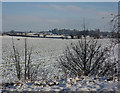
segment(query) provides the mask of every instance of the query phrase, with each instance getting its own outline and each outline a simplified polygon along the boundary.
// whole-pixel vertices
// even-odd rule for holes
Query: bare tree
[[[20,81],[21,77],[21,73],[22,74],[21,70],[20,59],[20,55],[18,51],[15,47],[13,37],[12,38],[13,50],[14,55],[13,53],[14,57],[14,59],[13,59],[15,63],[16,73],[17,73],[17,77]]]
[[[119,14],[117,15],[113,15],[112,13],[113,16],[111,20],[110,21],[111,26],[112,38],[116,39],[115,40],[114,43],[117,44],[115,43],[120,43],[120,21],[119,23],[120,19],[120,15]]]
[[[17,77],[20,81],[22,76],[22,71],[23,73],[24,71],[23,76],[26,81],[27,79],[32,81],[36,79],[37,77],[38,70],[39,64],[38,66],[34,66],[32,63],[31,54],[32,56],[32,46],[30,50],[28,50],[27,45],[27,40],[25,37],[25,47],[24,52],[25,50],[24,54],[25,52],[24,57],[24,70],[22,70],[21,56],[17,49],[17,48],[14,43],[13,37],[12,37],[13,51],[13,56],[14,54],[13,59],[15,63],[15,65],[17,76]]]
[[[112,37],[115,37],[111,39],[113,40],[110,41],[112,41],[111,46],[113,49],[114,49],[117,44],[118,48],[118,56],[117,60],[114,56],[114,62],[115,60],[118,64],[117,63],[118,73],[118,78],[120,81],[120,8],[119,10],[120,6],[120,1],[118,4],[118,15],[113,15],[112,19],[110,21],[112,29],[111,28],[113,35],[112,33]],[[114,51],[115,50],[112,51],[114,55],[116,55]]]
[[[27,40],[26,42],[27,39],[25,37],[25,71],[24,69],[25,73],[25,79],[26,81],[27,73],[26,75],[27,67]]]

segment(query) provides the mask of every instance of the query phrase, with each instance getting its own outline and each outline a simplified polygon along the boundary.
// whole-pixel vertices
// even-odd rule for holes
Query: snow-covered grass
[[[87,77],[83,79],[80,79],[80,78],[76,80],[77,79],[71,79],[71,81],[68,79],[60,80],[59,82],[57,81],[50,81],[46,83],[44,82],[38,81],[32,82],[22,83],[22,82],[17,84],[16,82],[16,84],[8,85],[5,90],[6,91],[119,91],[119,89],[117,79],[114,79],[114,81],[108,81],[107,78],[102,78],[104,77],[98,78],[93,77],[89,78],[91,77]]]
[[[36,82],[32,83],[31,82],[27,83],[23,83],[23,82],[18,85],[14,85],[16,84],[7,87],[8,90],[13,91],[17,90],[17,91],[21,90],[22,91],[26,90],[31,91],[42,91],[40,90],[47,91],[63,91],[61,90],[68,91],[84,91],[82,90],[89,91],[87,90],[94,91],[100,91],[104,90],[111,91],[118,90],[118,81],[114,80],[115,81],[109,81],[105,80],[108,78],[104,78],[102,77],[98,79],[96,79],[93,77],[88,77],[82,80],[83,79],[79,79],[75,84],[75,80],[73,84],[69,82],[66,79],[62,80],[61,80],[63,76],[63,72],[62,72],[58,62],[57,61],[58,57],[63,54],[63,52],[66,47],[66,45],[68,45],[72,42],[76,42],[79,40],[77,39],[61,39],[35,38],[29,38],[31,37],[27,38],[27,43],[28,43],[27,47],[30,48],[32,47],[33,48],[32,57],[32,63],[36,65],[40,65],[38,75]],[[3,36],[2,39],[2,63],[1,67],[0,72],[3,76],[3,78],[2,78],[4,83],[9,82],[13,82],[18,81],[16,77],[14,65],[11,59],[12,57],[12,50],[13,52],[12,45],[12,37],[8,36]],[[24,37],[14,37],[14,38],[15,45],[23,58],[24,55]],[[52,84],[56,79],[55,78],[57,75],[58,79],[59,85],[48,86],[46,83],[44,87],[40,85],[41,81],[40,81],[43,76],[49,81],[52,80]],[[97,43],[102,44],[103,48],[104,46],[108,46],[111,44],[109,39],[99,39]],[[117,54],[117,45],[115,49],[115,54]],[[22,59],[21,62],[23,61]]]

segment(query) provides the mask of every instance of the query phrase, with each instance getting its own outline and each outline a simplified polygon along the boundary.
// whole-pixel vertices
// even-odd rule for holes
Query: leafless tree
[[[110,21],[112,29],[111,29],[113,34],[111,35],[115,38],[112,38],[111,42],[112,40],[111,47],[114,49],[117,44],[118,48],[118,58],[117,60],[114,56],[114,62],[115,60],[118,64],[117,63],[118,69],[118,76],[120,81],[120,8],[119,10],[120,6],[120,1],[118,4],[118,15],[113,15],[112,19]],[[112,51],[114,55],[116,55],[114,51],[115,50]]]
[[[13,37],[12,37],[13,51],[13,56],[14,54],[13,58],[15,65],[17,76],[18,79],[20,80],[22,76],[22,72],[24,72],[23,75],[24,79],[27,80],[27,79],[32,81],[36,79],[37,77],[38,67],[40,66],[34,66],[32,63],[31,54],[32,56],[32,46],[30,50],[28,50],[27,45],[27,40],[25,37],[25,47],[24,52],[25,50],[24,55],[24,71],[22,69],[21,56],[17,49],[17,48],[14,43]]]
[[[17,77],[20,81],[21,77],[21,73],[22,74],[21,70],[20,59],[20,55],[18,51],[15,46],[14,41],[12,36],[13,51],[14,55],[13,53],[14,56],[13,59],[15,63],[16,73],[17,73]]]
[[[114,41],[115,44],[120,43],[120,15],[118,14],[118,15],[114,15],[112,14],[113,16],[112,16],[112,19],[110,20],[110,24],[111,24],[111,32],[112,32],[112,38],[114,38],[115,41]],[[113,39],[112,40],[113,40]]]

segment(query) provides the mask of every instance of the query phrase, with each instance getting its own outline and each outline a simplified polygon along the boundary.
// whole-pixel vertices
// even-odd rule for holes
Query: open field
[[[36,81],[38,81],[42,78],[43,74],[47,74],[46,78],[49,79],[53,80],[55,76],[59,76],[58,77],[60,80],[62,77],[63,72],[62,71],[57,60],[59,57],[59,56],[63,54],[63,52],[67,45],[68,45],[72,42],[76,42],[79,40],[77,39],[58,39],[36,38],[27,38],[27,45],[28,49],[32,47],[33,48],[32,57],[32,61],[34,65],[40,65],[38,75],[39,75]],[[10,90],[17,90],[17,88],[20,90],[32,90],[32,89],[36,91],[39,90],[44,90],[59,91],[64,89],[65,88],[67,90],[94,90],[107,90],[107,89],[111,91],[117,90],[117,82],[115,81],[107,82],[104,78],[98,81],[90,78],[87,78],[82,81],[81,82],[80,80],[81,84],[79,87],[79,83],[74,84],[71,86],[68,85],[69,82],[65,80],[61,81],[62,82],[61,85],[57,86],[47,87],[42,87],[34,86],[33,83],[30,83],[31,85],[30,87],[29,83],[22,85],[26,85],[20,88],[20,89],[17,87]],[[4,36],[3,38],[2,36],[2,62],[0,71],[3,76],[3,82],[7,82],[16,81],[17,79],[13,69],[16,69],[13,67],[13,63],[11,59],[13,53],[12,44],[12,37],[8,36]],[[13,37],[14,39],[15,45],[18,50],[19,51],[21,56],[24,56],[24,38],[22,37]],[[104,46],[108,46],[111,44],[110,39],[99,39],[97,43],[102,44],[103,48]],[[116,45],[115,52],[117,58],[117,47]],[[111,60],[113,55],[111,53]],[[97,83],[93,83],[94,80]],[[23,62],[22,58],[21,61],[22,62]],[[67,83],[64,82],[66,81]],[[108,87],[109,84],[109,89]],[[92,83],[91,81],[92,79]]]

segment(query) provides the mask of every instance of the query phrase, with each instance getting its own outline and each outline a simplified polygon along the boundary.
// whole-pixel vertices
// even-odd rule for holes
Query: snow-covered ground
[[[111,91],[118,90],[118,82],[116,79],[113,81],[107,81],[107,79],[106,78],[102,78],[96,79],[92,77],[91,78],[89,77],[82,79],[84,80],[79,79],[76,83],[73,84],[67,81],[70,81],[65,79],[63,80],[61,80],[62,74],[61,69],[57,60],[59,56],[63,54],[63,52],[66,47],[66,45],[68,45],[72,42],[76,42],[79,40],[77,39],[61,39],[35,38],[29,38],[31,37],[27,38],[27,43],[28,43],[27,47],[30,48],[32,47],[33,49],[32,56],[32,60],[33,64],[38,65],[40,65],[39,69],[38,78],[34,83],[29,82],[27,83],[21,83],[18,85],[13,84],[13,85],[7,87],[8,90],[20,90],[25,91],[23,90],[36,91],[42,91],[40,90],[47,91],[63,91],[61,90],[70,91],[84,91],[82,90],[89,91],[87,90],[94,91]],[[13,66],[11,58],[13,49],[12,48],[12,37],[8,36],[3,36],[2,39],[2,62],[0,72],[3,76],[3,78],[2,78],[4,83],[9,82],[17,81],[16,75],[12,69],[15,69],[11,66]],[[57,82],[60,84],[51,86],[45,84],[44,88],[40,83],[41,83],[40,79],[42,75],[42,72],[46,72],[43,74],[47,74],[47,78],[53,80],[51,83],[54,83],[54,77],[56,76],[60,76],[58,77],[60,81]],[[14,37],[15,46],[16,46],[22,57],[24,54],[24,37]],[[108,46],[111,44],[109,39],[100,39],[99,38],[98,43],[103,45],[104,48],[104,46]],[[117,52],[116,48],[117,49],[117,45],[115,50],[117,55],[118,50]]]
[[[3,91],[119,91],[119,86],[117,85],[119,85],[116,78],[115,80],[114,78],[114,81],[108,81],[107,78],[102,78],[104,77],[99,78],[87,77],[83,79],[77,78],[79,79],[71,79],[70,81],[70,78],[58,81],[50,81],[47,83],[39,81],[32,82],[22,83],[23,82],[19,83],[13,84],[7,86]]]

